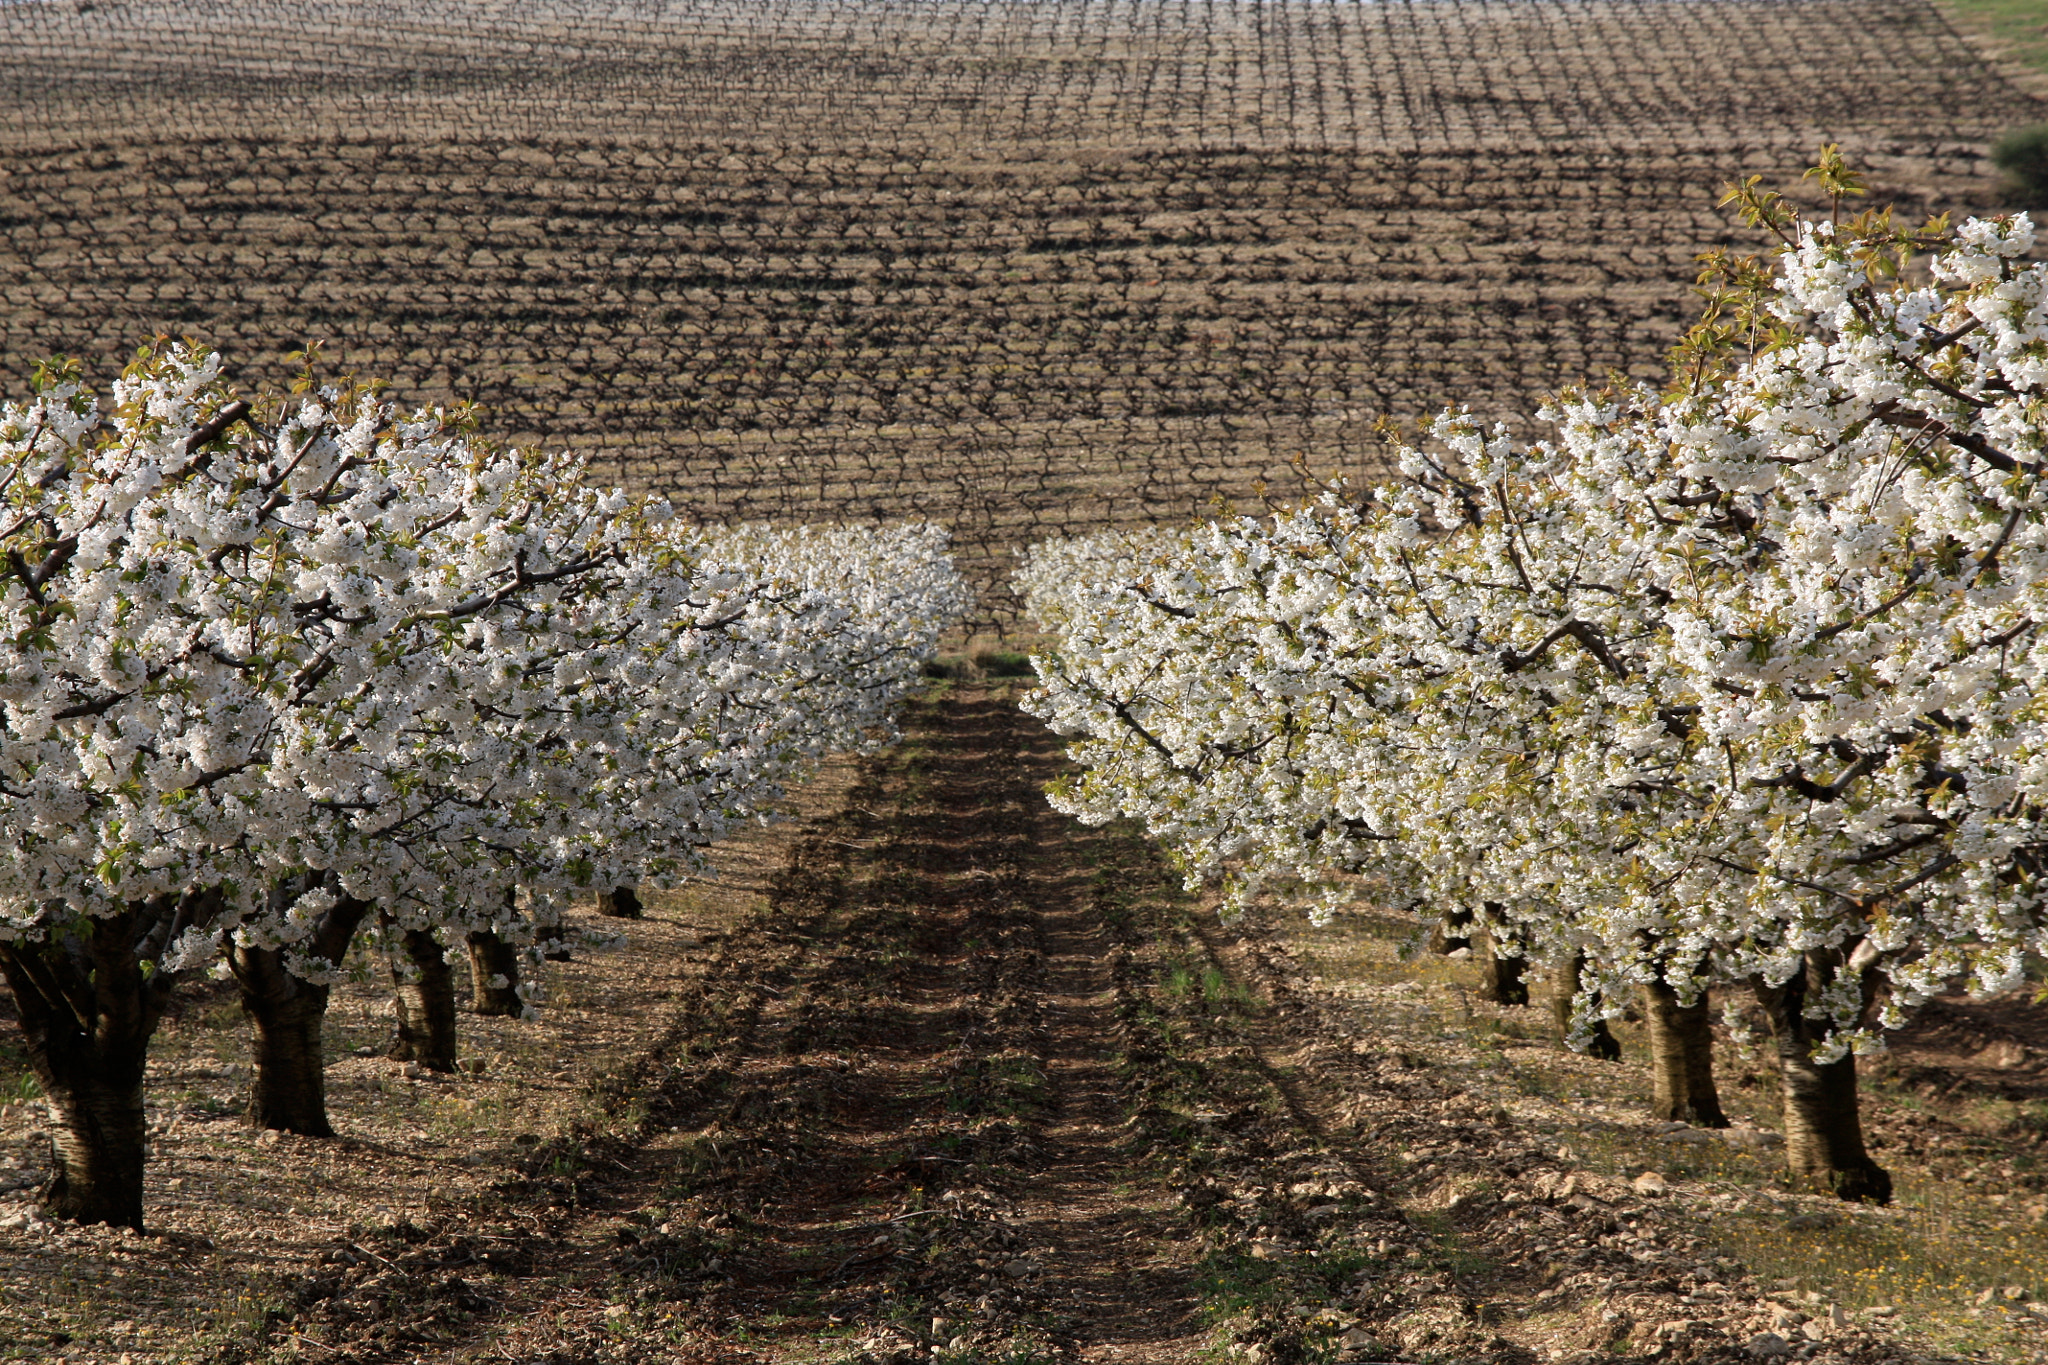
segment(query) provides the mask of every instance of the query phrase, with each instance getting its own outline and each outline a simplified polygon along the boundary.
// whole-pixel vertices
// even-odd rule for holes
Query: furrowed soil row
[[[1179,890],[1175,877],[1135,829],[1111,829],[1097,839],[1095,903],[1114,936],[1121,1046],[1147,1174],[1172,1186],[1202,1251],[1196,1279],[1207,1327],[1241,1360],[1468,1358],[1502,1362],[1609,1358],[1616,1353],[1679,1361],[1749,1361],[1748,1341],[1767,1331],[1790,1334],[1801,1357],[1874,1362],[1920,1358],[1876,1320],[1823,1316],[1812,1327],[1720,1246],[1712,1225],[1720,1197],[1700,1204],[1594,1171],[1588,1153],[1538,1137],[1538,1127],[1462,1075],[1448,1074],[1397,1011],[1380,1018],[1332,1011],[1281,940],[1248,922],[1228,928]]]
[[[837,905],[845,872],[840,849],[850,831],[848,811],[821,821],[795,843],[763,906],[720,939],[713,959],[678,995],[669,1026],[637,1065],[596,1085],[605,1121],[581,1125],[529,1152],[516,1175],[484,1198],[436,1210],[431,1218],[377,1229],[328,1253],[330,1270],[296,1286],[293,1338],[366,1361],[407,1360],[483,1336],[497,1323],[530,1310],[533,1289],[587,1279],[589,1264],[609,1258],[582,1234],[638,1180],[677,1159],[668,1135],[689,1116],[727,1107],[760,1037],[774,1028],[773,1005],[812,974],[813,935]],[[856,782],[847,800],[856,805],[868,788]]]
[[[976,692],[914,706],[903,746],[871,762],[840,813],[799,844],[764,914],[735,930],[652,1054],[603,1092],[611,1126],[572,1133],[536,1151],[490,1205],[336,1250],[337,1272],[306,1291],[295,1335],[360,1359],[909,1360],[939,1349],[960,1358],[1186,1360],[1192,1309],[1184,1238],[1165,1193],[1120,1187],[1133,1155],[1104,933],[1071,881],[1065,823],[1045,808],[1039,786],[1057,767],[1051,740],[1005,696]]]
[[[904,744],[868,763],[841,810],[800,842],[765,914],[734,932],[654,1053],[604,1093],[612,1127],[572,1133],[534,1153],[488,1209],[346,1248],[291,1330],[362,1359],[783,1361],[1188,1361],[1215,1349],[1246,1363],[1465,1357],[1512,1363],[1632,1353],[1676,1362],[1742,1361],[1751,1336],[1783,1325],[1769,1291],[1715,1244],[1705,1211],[1598,1173],[1466,1075],[1452,1075],[1398,1013],[1342,1014],[1306,978],[1285,942],[1251,922],[1222,927],[1133,828],[1083,829],[1046,808],[1041,787],[1061,767],[1056,745],[1000,688],[942,689],[910,708]],[[1876,1324],[1828,1322],[1830,1360],[1907,1360]],[[383,1293],[384,1317],[343,1311]]]
[[[1586,1365],[1616,1356],[1735,1365],[1758,1332],[1789,1333],[1796,1358],[1831,1365],[1913,1359],[1883,1319],[1840,1315],[1755,1278],[1715,1236],[1716,1217],[1841,1221],[1824,1200],[1732,1190],[1702,1154],[1662,1162],[1669,1189],[1644,1189],[1626,1135],[1515,1060],[1481,1027],[1439,958],[1328,986],[1301,964],[1341,961],[1272,906],[1223,926],[1134,827],[1083,828],[1048,809],[1042,788],[1063,769],[1056,740],[1016,708],[1012,684],[941,685],[908,708],[901,745],[862,761],[812,802],[837,809],[800,828],[761,908],[691,940],[716,951],[673,989],[641,1055],[591,1087],[588,1117],[529,1147],[506,1179],[406,1216],[355,1224],[309,1272],[279,1273],[275,1306],[242,1337],[164,1359],[401,1362],[836,1362],[840,1365],[1261,1362],[1478,1360]],[[1544,1053],[1598,1093],[1605,1064]],[[1717,1138],[1643,1125],[1639,1146]]]
[[[1425,420],[1447,403],[1526,422],[1550,391],[1620,372],[1653,381],[1697,302],[1687,290],[1700,251],[1759,243],[1713,203],[1731,177],[1795,185],[1821,142],[1837,142],[1903,216],[2004,207],[1985,152],[2006,128],[2048,117],[2048,105],[2000,77],[1926,0],[1520,0],[857,2],[583,0],[347,6],[256,0],[0,4],[0,366],[19,392],[31,365],[56,353],[83,357],[101,384],[151,335],[191,336],[220,350],[248,390],[289,383],[306,342],[324,342],[326,366],[388,381],[398,403],[479,402],[492,434],[588,454],[597,478],[663,494],[706,522],[935,519],[951,526],[991,627],[1021,625],[1007,578],[1014,549],[1045,536],[1164,521],[1299,490],[1297,457],[1324,473],[1381,476],[1373,419]]]

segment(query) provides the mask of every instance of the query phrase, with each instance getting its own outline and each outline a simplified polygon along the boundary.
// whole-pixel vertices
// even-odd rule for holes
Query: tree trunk
[[[1815,1062],[1813,1051],[1825,1038],[1825,1025],[1805,1016],[1804,1005],[1809,996],[1830,986],[1840,966],[1837,950],[1808,951],[1803,970],[1776,988],[1758,978],[1752,988],[1771,1025],[1783,1086],[1787,1165],[1794,1179],[1848,1200],[1889,1203],[1892,1192],[1892,1177],[1869,1156],[1861,1132],[1856,1063],[1853,1053],[1825,1065]]]
[[[442,946],[428,930],[407,929],[402,938],[412,971],[405,975],[394,970],[398,1032],[388,1056],[394,1060],[413,1061],[433,1071],[451,1072],[457,1069],[457,1038],[453,975]]]
[[[1569,1043],[1574,1006],[1585,966],[1584,954],[1577,954],[1560,962],[1557,969],[1551,1004],[1561,1040]],[[1595,1019],[1588,1055],[1601,1060],[1618,1061],[1621,1056],[1620,1046],[1603,1019]]]
[[[323,1034],[328,988],[300,983],[300,989],[281,1002],[253,1004],[245,986],[244,1005],[251,1018],[254,1072],[248,1119],[254,1127],[318,1137],[334,1136],[325,1107]],[[280,969],[278,975],[290,977]]]
[[[1481,954],[1481,997],[1493,1003],[1510,1006],[1526,1006],[1530,1000],[1528,986],[1524,978],[1526,963],[1516,944],[1502,941],[1489,929],[1474,950]]]
[[[141,1230],[146,1137],[143,1091],[148,1046],[169,994],[171,975],[156,969],[156,959],[184,930],[204,924],[218,910],[219,898],[209,892],[134,902],[107,918],[85,918],[55,930],[47,940],[0,941],[0,970],[15,1001],[29,1061],[58,1123],[53,1148],[55,1173],[42,1192],[43,1207],[53,1217],[85,1223],[107,1223]]]
[[[253,1126],[317,1137],[334,1136],[325,1106],[323,1033],[330,988],[298,977],[286,967],[282,950],[233,946],[227,957],[239,989],[241,1002],[252,1023],[254,1074],[248,1118]],[[330,964],[341,963],[370,903],[343,896],[317,918],[306,951]],[[273,894],[291,899],[319,887],[320,873],[284,879]]]
[[[1710,1005],[1705,991],[1691,1007],[1681,1005],[1675,991],[1661,979],[1643,986],[1644,1015],[1649,1044],[1653,1085],[1653,1113],[1656,1118],[1708,1128],[1725,1128],[1730,1125],[1721,1107],[1713,1074]]]
[[[473,1011],[480,1016],[517,1016],[521,1011],[521,1003],[516,990],[519,980],[519,954],[515,948],[496,935],[486,931],[475,931],[467,937],[473,976],[474,994]]]
[[[55,1174],[42,1191],[44,1208],[51,1216],[86,1224],[105,1223],[142,1230],[142,1190],[146,1159],[146,1124],[140,1068],[108,1048],[100,1053],[112,1066],[106,1075],[90,1074],[77,1077],[69,1087],[46,1091],[58,1120],[52,1140]],[[137,1050],[138,1058],[146,1049],[146,1039]]]
[[[609,917],[638,920],[644,917],[644,908],[633,886],[615,888],[599,895],[597,906],[599,914]]]

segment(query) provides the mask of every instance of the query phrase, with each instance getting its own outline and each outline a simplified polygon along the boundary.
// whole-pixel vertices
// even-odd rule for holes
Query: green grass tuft
[[[2048,124],[2039,124],[2014,130],[1998,141],[1992,149],[1992,161],[2004,172],[2010,187],[2025,208],[2048,208]]]

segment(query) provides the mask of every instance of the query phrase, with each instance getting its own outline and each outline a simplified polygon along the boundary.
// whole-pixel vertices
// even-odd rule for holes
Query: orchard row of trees
[[[491,446],[465,410],[398,413],[368,385],[303,381],[291,398],[253,408],[223,384],[219,357],[192,346],[161,346],[137,359],[101,406],[76,364],[43,366],[29,400],[0,407],[0,929],[0,963],[56,1126],[56,1173],[44,1199],[56,1216],[141,1227],[145,1051],[174,981],[194,969],[235,977],[255,1028],[255,1121],[315,1135],[328,1132],[319,1046],[329,987],[359,933],[409,982],[417,1047],[446,1051],[445,965],[467,951],[502,1009],[538,1003],[517,966],[539,950],[569,899],[688,876],[707,843],[770,809],[783,786],[820,754],[886,738],[890,710],[969,602],[939,529],[693,529],[664,502],[591,487],[578,459]]]
[[[1706,999],[1713,986],[1751,991],[1774,1031],[1792,1171],[1847,1198],[1888,1199],[1891,1183],[1860,1137],[1854,1053],[1875,1049],[1917,1004],[1961,981],[1980,993],[2013,988],[2048,946],[2042,891],[2048,809],[2048,278],[2025,215],[1905,228],[1884,212],[1845,216],[1858,179],[1830,148],[1815,172],[1835,209],[1815,220],[1751,180],[1729,195],[1776,243],[1776,262],[1718,254],[1704,260],[1705,317],[1677,348],[1667,391],[1629,384],[1561,394],[1542,414],[1556,435],[1530,443],[1449,412],[1415,445],[1394,439],[1401,480],[1365,491],[1333,485],[1317,503],[1271,517],[1040,545],[1019,577],[1033,612],[1058,638],[1030,707],[1067,736],[1084,770],[1056,793],[1056,805],[1089,820],[1138,816],[1197,879],[1224,877],[1239,901],[1275,876],[1342,891],[1356,873],[1380,873],[1423,905],[1481,923],[1502,957],[1548,962],[1577,990],[1573,1037],[1585,1047],[1637,989],[1645,993],[1661,1112],[1716,1123]]]

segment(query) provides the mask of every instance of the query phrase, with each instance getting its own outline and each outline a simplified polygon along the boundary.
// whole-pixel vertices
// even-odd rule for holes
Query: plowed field
[[[14,389],[36,358],[79,353],[107,373],[151,334],[192,335],[224,350],[249,388],[284,382],[286,352],[323,340],[328,365],[387,378],[401,401],[479,400],[495,433],[596,452],[603,476],[666,491],[704,518],[938,517],[956,528],[998,625],[1015,620],[1004,574],[1013,547],[1050,532],[1186,516],[1290,482],[1296,456],[1327,470],[1369,467],[1375,416],[1424,417],[1446,402],[1523,417],[1555,386],[1620,370],[1650,376],[1687,315],[1694,254],[1742,238],[1713,199],[1739,173],[1793,183],[1821,141],[1838,141],[1906,211],[1994,204],[1985,146],[2045,106],[2001,78],[1926,0],[1395,0],[1389,3],[982,2],[341,3],[58,1],[0,6],[0,369]]]

